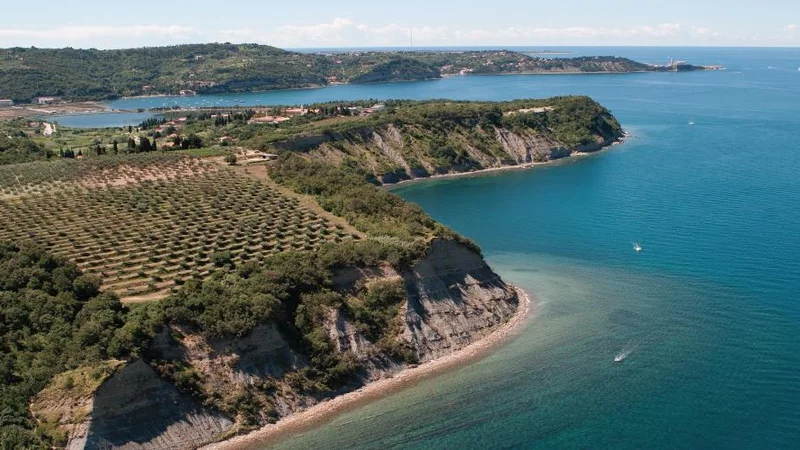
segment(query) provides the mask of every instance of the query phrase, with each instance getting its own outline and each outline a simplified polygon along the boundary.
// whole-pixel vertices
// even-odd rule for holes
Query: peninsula
[[[664,65],[645,64],[625,58],[606,56],[559,58],[503,50],[447,52],[417,51],[373,51],[338,53],[300,53],[257,44],[227,44],[201,44],[116,50],[13,48],[0,50],[0,101],[7,103],[48,103],[63,101],[107,100],[125,96],[154,95],[186,95],[243,92],[322,86],[334,83],[362,83],[435,79],[443,76],[477,74],[571,73],[621,73],[707,70],[714,67],[698,66],[674,61]]]
[[[191,449],[253,431],[331,399],[411,369],[458,353],[519,321],[526,297],[492,271],[475,243],[431,219],[421,208],[375,186],[415,178],[548,161],[609,146],[623,136],[620,125],[608,110],[585,96],[506,102],[397,101],[379,105],[369,102],[329,103],[300,108],[210,110],[149,120],[136,127],[100,130],[51,129],[45,136],[40,122],[17,120],[0,124],[0,212],[5,219],[0,229],[0,338],[4,445],[14,448],[46,447],[89,448],[135,444],[148,449]]]

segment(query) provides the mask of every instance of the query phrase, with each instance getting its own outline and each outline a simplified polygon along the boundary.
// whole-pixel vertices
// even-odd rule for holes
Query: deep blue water
[[[704,49],[622,48],[612,53],[655,62],[671,57],[729,67],[723,72],[664,74],[465,77],[432,82],[365,86],[341,86],[312,91],[257,94],[284,104],[361,97],[501,99],[587,93],[612,110],[632,136],[625,145],[594,155],[528,171],[429,181],[398,187],[396,193],[421,205],[432,216],[477,241],[497,272],[535,295],[534,316],[514,340],[485,358],[358,408],[310,430],[268,445],[280,448],[664,448],[796,448],[800,439],[800,132],[800,49]],[[640,255],[631,250],[634,241],[645,247]],[[629,354],[621,364],[613,361],[621,351]]]

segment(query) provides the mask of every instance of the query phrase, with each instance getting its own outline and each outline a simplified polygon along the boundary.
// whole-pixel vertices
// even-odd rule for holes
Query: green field
[[[0,230],[0,240],[32,240],[42,244],[55,254],[72,260],[85,272],[102,276],[102,289],[115,292],[123,298],[155,293],[163,293],[191,278],[203,278],[217,266],[260,260],[269,255],[292,250],[316,250],[322,243],[355,239],[357,235],[340,223],[334,223],[267,181],[255,179],[234,169],[180,155],[152,155],[134,157],[26,164],[0,168],[1,212],[5,224]]]

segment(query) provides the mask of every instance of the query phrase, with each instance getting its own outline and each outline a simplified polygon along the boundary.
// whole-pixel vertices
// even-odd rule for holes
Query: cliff
[[[558,97],[544,100],[488,103],[472,102],[426,102],[402,104],[373,119],[347,122],[348,126],[309,132],[299,132],[288,138],[284,135],[272,145],[280,150],[299,152],[321,163],[357,167],[377,183],[390,183],[440,174],[457,173],[556,160],[580,152],[594,152],[619,141],[623,135],[622,128],[609,111],[587,97]]]
[[[388,349],[405,348],[412,352],[408,361],[424,362],[452,353],[482,338],[509,320],[516,312],[519,301],[516,292],[493,272],[476,250],[457,241],[438,238],[431,241],[423,257],[410,266],[400,270],[387,265],[341,267],[334,272],[331,285],[336,292],[356,300],[377,285],[402,287],[402,299],[391,322],[391,343],[372,340],[369,332],[352,317],[353,310],[343,307],[325,308],[321,325],[335,352],[357,361],[359,369],[349,381],[334,391],[316,391],[300,382],[299,374],[310,367],[309,356],[291,329],[276,321],[260,324],[243,337],[213,338],[196,332],[190,327],[174,324],[166,324],[153,341],[145,357],[121,366],[93,386],[72,395],[39,395],[32,408],[37,416],[58,424],[68,438],[67,448],[189,449],[272,422],[331,397],[400,371],[409,364]],[[78,403],[82,407],[80,415],[73,411]],[[218,407],[227,402],[234,408]]]

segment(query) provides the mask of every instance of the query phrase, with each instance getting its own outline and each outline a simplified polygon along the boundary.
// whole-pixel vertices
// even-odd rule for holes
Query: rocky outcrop
[[[74,436],[69,445],[69,449],[149,449],[178,450],[196,448],[210,441],[233,426],[233,421],[222,414],[206,408],[196,399],[178,391],[174,384],[162,378],[147,364],[140,360],[130,364],[103,383],[94,394],[92,411],[85,430],[86,434]]]
[[[167,377],[161,377],[153,367],[168,366],[183,367],[200,374],[199,389],[213,393],[217,400],[234,399],[269,380],[273,383],[274,400],[269,401],[274,410],[263,414],[260,420],[262,424],[312,405],[325,398],[396,373],[405,367],[404,363],[383,353],[380,346],[369,340],[343,309],[330,308],[324,321],[324,330],[337,353],[352,354],[361,366],[357,379],[337,393],[314,396],[293,389],[287,376],[308,366],[308,359],[292,342],[298,337],[286,333],[275,323],[261,324],[245,336],[228,339],[210,339],[174,325],[164,326],[147,352],[150,363],[137,360],[111,374],[90,394],[82,396],[80,415],[62,405],[75,403],[53,394],[48,397],[55,399],[39,409],[48,411],[52,421],[70,425],[69,449],[192,449],[214,441],[237,427],[237,420],[201,403],[197,398],[182,391]],[[356,294],[373,283],[399,283],[405,290],[405,301],[396,320],[399,326],[393,339],[412,350],[418,361],[425,362],[450,354],[486,336],[512,317],[520,304],[515,290],[490,269],[477,250],[458,241],[437,238],[431,242],[425,256],[412,266],[400,271],[389,266],[341,268],[331,279],[333,288],[345,296]]]
[[[568,156],[570,152],[560,143],[551,137],[540,135],[529,135],[516,133],[506,129],[496,128],[497,138],[502,145],[503,151],[507,154],[518,164],[529,163],[537,161],[544,161]]]
[[[493,272],[480,255],[473,250],[455,241],[437,239],[433,241],[426,257],[403,275],[408,299],[404,312],[404,331],[400,338],[410,343],[420,361],[429,361],[461,349],[485,336],[510,319],[515,313],[519,304],[519,299],[514,289]]]
[[[368,128],[354,133],[307,136],[276,144],[280,148],[302,151],[314,159],[328,163],[340,164],[346,160],[359,161],[365,172],[372,174],[377,183],[390,184],[405,180],[428,177],[432,174],[463,173],[477,170],[551,161],[571,156],[577,152],[590,152],[599,150],[616,142],[620,138],[612,133],[598,132],[591,142],[570,147],[549,134],[498,127],[491,127],[487,129],[475,128],[471,133],[464,129],[453,129],[447,138],[452,147],[464,153],[454,163],[446,164],[431,154],[430,144],[416,138],[422,131],[406,126],[387,125],[381,128]],[[474,140],[474,132],[484,136],[482,140]]]

